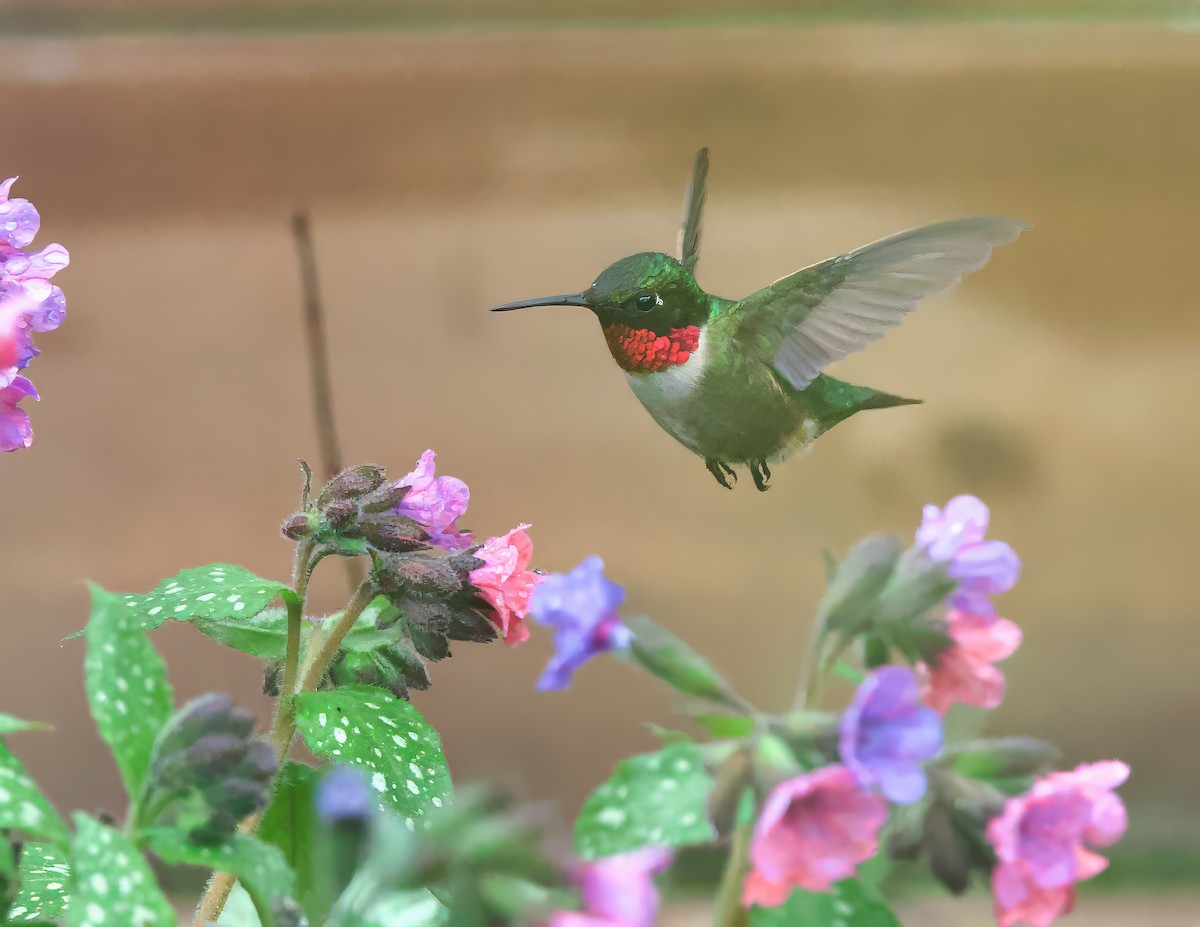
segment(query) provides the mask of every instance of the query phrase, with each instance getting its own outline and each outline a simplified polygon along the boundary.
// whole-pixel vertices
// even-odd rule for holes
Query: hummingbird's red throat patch
[[[607,344],[614,358],[620,367],[629,372],[654,372],[666,367],[685,364],[699,345],[700,331],[698,325],[672,329],[669,334],[659,335],[648,329],[637,329],[623,325],[611,325],[603,329]]]

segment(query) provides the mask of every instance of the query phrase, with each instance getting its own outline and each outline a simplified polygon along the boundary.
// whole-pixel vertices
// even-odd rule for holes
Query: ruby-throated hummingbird
[[[610,351],[640,401],[662,428],[703,459],[710,473],[728,489],[736,479],[732,464],[748,464],[758,490],[766,490],[770,464],[810,445],[815,438],[856,412],[920,402],[840,381],[820,372],[828,365],[876,341],[914,309],[921,298],[948,288],[986,263],[994,247],[1014,241],[1029,223],[1000,216],[966,218],[933,224],[900,233],[790,274],[736,302],[703,291],[694,278],[708,163],[707,149],[700,149],[686,194],[677,257],[655,252],[638,253],[612,263],[584,292],[506,303],[493,312],[540,306],[579,306],[597,315]]]

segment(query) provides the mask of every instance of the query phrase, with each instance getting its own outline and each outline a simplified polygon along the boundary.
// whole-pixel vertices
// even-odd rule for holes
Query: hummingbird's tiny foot
[[[765,461],[760,459],[751,462],[750,468],[756,488],[761,492],[766,491],[769,487],[768,482],[771,476],[771,472]]]
[[[730,466],[714,458],[705,458],[705,464],[707,469],[722,486],[728,489],[733,489],[737,481],[737,474]]]

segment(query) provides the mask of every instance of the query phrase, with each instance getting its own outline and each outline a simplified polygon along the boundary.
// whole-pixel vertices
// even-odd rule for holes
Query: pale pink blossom
[[[994,664],[1011,656],[1019,648],[1022,638],[1021,628],[1005,618],[972,614],[953,609],[947,613],[948,632],[952,645],[937,656],[932,664],[917,664],[923,702],[943,714],[956,702],[986,709],[996,708],[1003,700],[1006,689],[1005,676]]]
[[[780,783],[767,798],[755,828],[749,856],[754,867],[746,880],[743,891],[744,905],[776,906],[784,903],[795,886],[812,891],[826,891],[835,883],[853,875],[858,865],[876,854],[878,847],[878,832],[887,820],[887,804],[883,798],[866,790],[846,766],[832,765]]]
[[[1000,927],[1012,927],[1020,922],[1035,927],[1044,927],[1073,908],[1076,884],[1104,871],[1109,861],[1086,848],[1109,846],[1121,837],[1127,826],[1126,809],[1114,790],[1128,778],[1129,766],[1116,760],[1078,766],[1074,771],[1053,773],[1036,781],[1027,793],[1007,800],[1003,812],[988,823],[987,835],[998,860],[991,876],[996,915]]]
[[[469,489],[463,481],[451,476],[435,476],[436,452],[427,449],[421,456],[413,470],[395,484],[411,488],[397,506],[397,513],[414,519],[428,531],[431,543],[450,552],[460,552],[472,546],[473,535],[458,528],[456,520],[466,512],[470,497]]]

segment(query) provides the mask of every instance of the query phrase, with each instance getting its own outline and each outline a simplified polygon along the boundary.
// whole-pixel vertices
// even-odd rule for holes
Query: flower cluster
[[[812,891],[827,891],[833,883],[853,875],[858,864],[874,856],[878,849],[878,833],[887,819],[887,801],[905,805],[921,800],[927,786],[923,763],[934,758],[942,748],[942,723],[938,714],[920,703],[915,674],[906,667],[883,667],[873,672],[860,685],[839,723],[838,751],[841,762],[782,781],[767,798],[755,829],[750,852],[753,869],[745,881],[743,903],[771,906],[784,903],[795,886]]]
[[[0,451],[11,451],[27,447],[32,443],[33,435],[28,414],[19,405],[24,398],[40,398],[32,382],[20,374],[39,352],[32,340],[33,333],[54,330],[61,324],[65,314],[65,298],[61,289],[49,282],[51,277],[70,263],[67,249],[53,243],[37,252],[26,252],[40,228],[40,214],[28,200],[8,197],[10,190],[17,177],[0,182]]]

